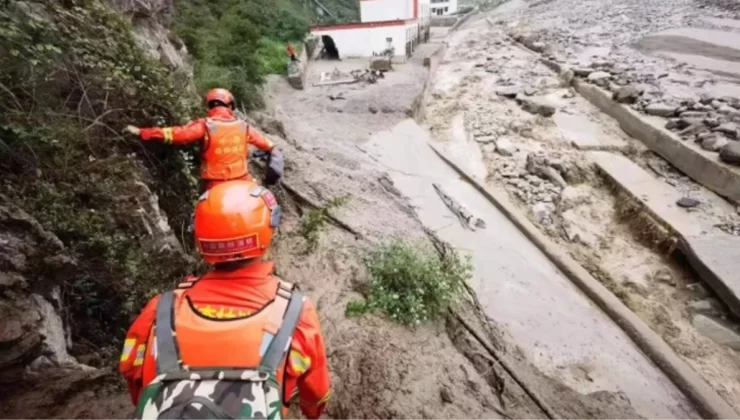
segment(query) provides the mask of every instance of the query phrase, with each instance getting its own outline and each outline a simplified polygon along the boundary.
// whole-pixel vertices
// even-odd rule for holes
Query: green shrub
[[[259,55],[261,67],[261,71],[265,74],[286,74],[289,57],[287,56],[286,44],[266,38],[263,38],[260,45]]]
[[[457,253],[450,253],[442,259],[436,251],[426,246],[417,245],[398,240],[394,240],[383,244],[364,258],[364,262],[370,277],[366,301],[351,301],[345,310],[348,316],[380,311],[386,314],[393,320],[407,326],[413,326],[437,319],[457,300],[466,281],[471,277],[472,267],[468,259],[461,258]]]

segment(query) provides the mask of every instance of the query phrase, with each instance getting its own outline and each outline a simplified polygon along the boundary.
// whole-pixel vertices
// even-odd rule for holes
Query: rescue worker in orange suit
[[[182,364],[195,367],[228,366],[257,366],[260,357],[259,340],[255,347],[254,334],[263,334],[270,322],[269,309],[279,294],[292,290],[292,286],[273,275],[273,263],[262,260],[271,243],[274,229],[279,222],[280,208],[271,192],[251,181],[232,181],[217,185],[202,195],[195,209],[195,238],[197,246],[206,261],[215,267],[200,278],[188,277],[175,289],[174,328]],[[283,391],[283,416],[287,415],[287,404],[298,393],[301,411],[310,419],[319,419],[330,396],[330,377],[319,320],[314,305],[306,298],[290,347],[278,370],[278,379]],[[145,307],[128,331],[118,367],[126,380],[133,403],[137,405],[142,389],[156,377],[153,329],[159,296],[155,296]],[[193,322],[198,322],[201,328],[193,328]],[[234,327],[223,327],[230,322]]]
[[[299,61],[301,61],[297,58],[296,54],[296,51],[294,47],[291,43],[288,43],[286,49],[289,56],[292,62]]]
[[[261,135],[244,121],[235,116],[234,96],[227,90],[217,88],[209,91],[205,98],[208,112],[206,117],[192,121],[183,126],[171,127],[140,128],[132,126],[126,126],[125,131],[138,136],[144,141],[162,141],[167,144],[182,145],[189,145],[197,142],[201,142],[201,177],[204,183],[204,191],[219,183],[230,180],[251,180],[247,164],[248,145],[252,145],[263,152],[267,152],[267,167],[265,185],[275,184],[282,177],[284,165],[282,156],[271,141]]]

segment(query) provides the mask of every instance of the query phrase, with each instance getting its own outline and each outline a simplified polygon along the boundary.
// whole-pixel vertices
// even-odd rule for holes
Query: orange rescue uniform
[[[204,317],[218,320],[244,318],[256,313],[275,298],[279,279],[272,275],[274,264],[270,262],[257,262],[233,271],[211,271],[193,283],[191,287],[180,291],[184,297],[178,301],[182,304],[190,304]],[[318,316],[312,303],[306,298],[303,310],[281,373],[284,405],[283,416],[287,415],[287,405],[295,395],[299,396],[301,410],[308,419],[316,419],[320,417],[330,396],[330,380],[327,361]],[[119,368],[126,380],[133,403],[137,405],[142,389],[156,377],[155,361],[150,342],[159,296],[155,296],[145,307],[128,331],[120,361]],[[183,357],[183,364],[189,361]]]
[[[242,179],[251,180],[247,164],[248,148],[250,144],[259,149],[268,152],[273,150],[274,144],[268,139],[259,134],[256,130],[241,120],[236,118],[232,110],[226,107],[220,106],[209,110],[206,118],[197,119],[183,126],[169,127],[140,128],[140,136],[142,140],[159,140],[167,144],[186,145],[201,141],[201,177],[206,184],[206,189],[210,189],[213,185],[228,180]]]

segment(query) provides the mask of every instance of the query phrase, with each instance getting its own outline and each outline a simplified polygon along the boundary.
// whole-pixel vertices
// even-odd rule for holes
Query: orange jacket
[[[202,177],[207,180],[242,179],[249,176],[245,169],[231,178],[222,178],[214,173],[222,172],[226,173],[230,172],[223,167],[226,163],[218,161],[216,150],[210,150],[211,143],[209,134],[209,130],[206,117],[189,122],[185,126],[144,128],[140,128],[140,136],[143,141],[158,140],[168,144],[187,145],[200,141],[202,162],[201,173]],[[259,134],[253,127],[247,125],[246,142],[261,150],[269,152],[273,150],[274,144],[268,139]],[[233,111],[226,107],[215,107],[208,111],[207,118],[217,123],[222,122],[226,123],[237,121]],[[244,162],[246,162],[248,152],[244,149]]]
[[[214,270],[204,275],[189,288],[182,292],[202,315],[212,318],[223,319],[247,316],[258,311],[275,297],[278,281],[273,275],[273,263],[257,262],[233,271],[225,272]],[[287,359],[283,384],[284,415],[287,415],[287,404],[298,393],[302,413],[311,420],[320,417],[330,396],[330,380],[327,361],[318,316],[310,300],[306,299]],[[155,378],[155,363],[151,348],[146,348],[153,327],[159,296],[155,296],[145,307],[128,331],[120,360],[119,369],[127,381],[133,404],[137,404],[142,389]]]
[[[288,53],[289,56],[292,57],[296,55],[296,51],[292,44],[288,43],[286,49]]]

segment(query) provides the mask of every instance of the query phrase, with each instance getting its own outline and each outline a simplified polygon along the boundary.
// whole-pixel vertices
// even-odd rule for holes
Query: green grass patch
[[[330,219],[329,216],[329,210],[343,206],[349,199],[349,194],[344,196],[336,197],[328,201],[324,206],[310,210],[303,215],[300,226],[299,233],[307,242],[306,252],[311,252],[316,249],[321,235]]]
[[[472,266],[469,260],[453,252],[443,258],[432,248],[399,240],[394,240],[382,244],[365,257],[364,262],[370,277],[365,300],[356,300],[349,303],[346,309],[347,316],[354,316],[368,313],[381,312],[389,316],[392,320],[408,326],[414,326],[439,319],[459,297],[465,282],[472,276]]]

